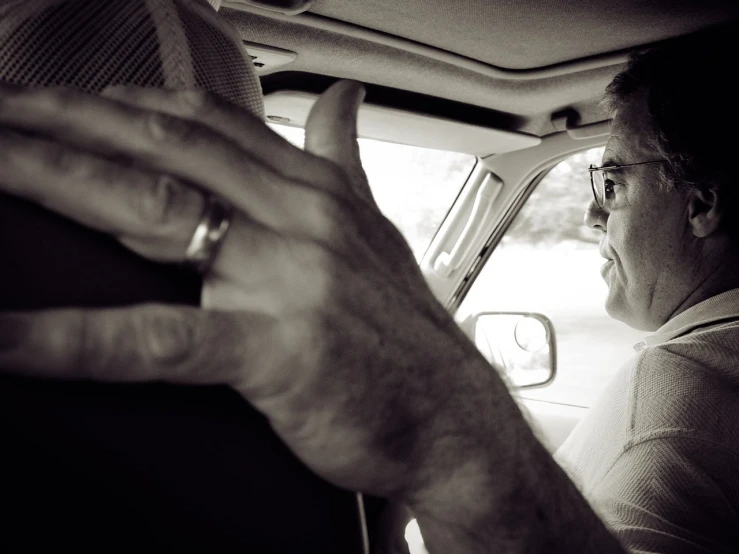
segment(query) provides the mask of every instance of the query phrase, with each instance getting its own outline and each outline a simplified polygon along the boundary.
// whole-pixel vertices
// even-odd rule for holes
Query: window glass
[[[551,319],[555,328],[558,365],[558,373],[553,383],[543,388],[521,390],[518,396],[580,406],[589,407],[616,371],[634,354],[633,345],[643,339],[644,334],[610,318],[605,311],[606,286],[598,271],[604,262],[597,247],[602,233],[583,225],[584,212],[592,197],[587,167],[592,163],[599,165],[604,148],[596,148],[574,155],[555,166],[537,186],[480,273],[457,313],[457,321],[463,321],[468,315],[485,311],[530,311],[542,313]]]
[[[476,157],[469,155],[403,145],[368,139],[359,139],[360,154],[374,197],[385,216],[392,221],[405,237],[419,262],[476,163]],[[272,128],[295,145],[302,147],[304,142],[304,129],[270,123]]]

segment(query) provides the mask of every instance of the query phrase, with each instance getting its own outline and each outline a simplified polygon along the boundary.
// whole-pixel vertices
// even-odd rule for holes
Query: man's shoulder
[[[646,349],[638,357],[632,382],[631,425],[631,440],[635,442],[661,437],[690,437],[731,445],[739,444],[739,325],[731,324],[698,331]]]
[[[717,387],[721,389],[739,386],[739,322],[734,321],[705,327],[657,345],[646,348],[638,354],[636,364],[635,383],[647,388],[658,386],[669,386],[671,390],[691,390],[696,386]]]

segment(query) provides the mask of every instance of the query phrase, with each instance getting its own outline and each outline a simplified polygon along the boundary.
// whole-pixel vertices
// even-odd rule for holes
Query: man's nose
[[[584,217],[584,224],[589,227],[594,229],[598,229],[604,232],[606,231],[608,216],[607,212],[596,204],[595,200],[591,200],[586,210]]]

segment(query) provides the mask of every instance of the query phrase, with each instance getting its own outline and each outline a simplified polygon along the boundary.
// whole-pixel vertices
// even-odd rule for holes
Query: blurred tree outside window
[[[585,209],[593,198],[587,169],[590,164],[600,164],[604,148],[595,148],[572,156],[556,165],[538,184],[490,257],[455,315],[457,321],[462,322],[468,315],[485,311],[529,311],[542,313],[552,320],[555,328],[558,359],[558,373],[553,383],[540,389],[525,389],[519,392],[520,397],[587,407],[592,405],[613,374],[634,354],[633,346],[646,335],[610,318],[604,308],[607,288],[598,271],[604,262],[599,253],[598,246],[602,233],[584,226]]]
[[[435,150],[368,139],[359,139],[360,155],[375,199],[382,212],[402,233],[410,245],[417,260],[420,261],[439,227],[453,204],[475,165],[477,159],[471,155]],[[304,143],[304,129],[269,123],[271,128],[295,145],[302,148]]]

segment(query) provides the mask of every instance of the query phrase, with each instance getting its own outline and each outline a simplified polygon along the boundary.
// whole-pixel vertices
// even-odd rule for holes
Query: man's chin
[[[629,309],[621,290],[615,282],[609,283],[607,296],[605,302],[605,309],[608,315],[613,319],[622,322],[631,327],[634,327],[633,319],[634,319],[633,315]]]
[[[622,296],[613,293],[613,290],[610,286],[608,294],[605,304],[605,310],[612,319],[622,322],[629,327],[639,331],[652,332],[657,329],[650,322],[646,321],[644,317],[639,317],[639,314],[630,309]]]
[[[627,315],[619,304],[612,302],[610,295],[606,300],[605,307],[606,312],[611,318],[628,324],[627,319]]]

